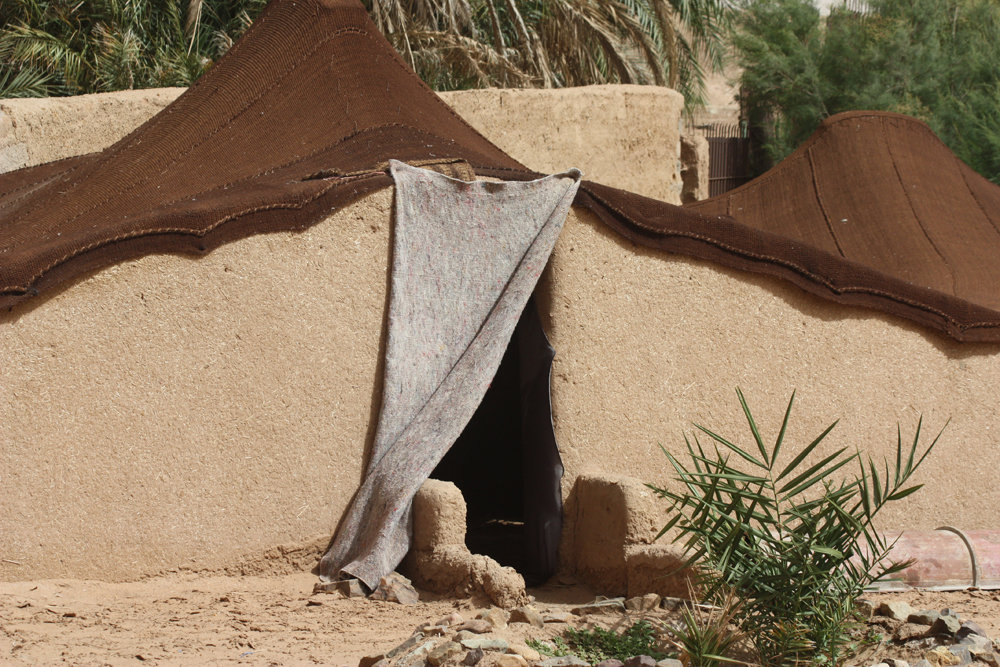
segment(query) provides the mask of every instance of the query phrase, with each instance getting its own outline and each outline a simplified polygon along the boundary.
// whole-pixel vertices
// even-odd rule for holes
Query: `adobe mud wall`
[[[881,525],[888,529],[934,528],[943,524],[972,529],[995,528],[1000,495],[994,472],[1000,468],[1000,407],[994,397],[1000,384],[1000,345],[958,343],[889,316],[823,301],[775,279],[732,271],[705,262],[652,252],[621,239],[582,210],[567,222],[539,287],[543,322],[556,350],[551,389],[557,438],[566,469],[562,490],[566,498],[577,475],[596,472],[624,475],[664,486],[674,477],[659,444],[679,456],[685,449],[683,434],[693,434],[692,422],[701,424],[751,449],[755,448],[735,394],[735,387],[743,388],[766,442],[774,442],[791,392],[797,392],[783,456],[788,461],[836,419],[842,420],[824,442],[823,453],[844,447],[878,457],[894,457],[899,423],[905,448],[912,440],[919,416],[924,418],[922,441],[926,446],[950,418],[951,423],[915,480],[927,486],[881,515]],[[566,520],[574,518],[571,497]]]
[[[673,203],[681,202],[680,151],[680,118],[684,98],[673,90],[651,86],[607,85],[553,90],[479,90],[443,93],[442,97],[468,122],[527,167],[550,174],[576,166],[590,179]],[[179,87],[62,98],[0,100],[0,172],[103,149],[161,110],[185,90]]]
[[[369,196],[301,234],[283,233],[241,240],[199,259],[170,255],[146,257],[92,274],[53,294],[0,315],[2,374],[0,394],[0,579],[76,577],[122,580],[173,568],[215,569],[280,545],[321,541],[330,535],[361,477],[364,450],[379,403],[380,343],[386,294],[391,191]],[[490,119],[487,133],[534,169],[547,170],[595,161],[595,169],[620,176],[658,143],[664,156],[662,185],[677,183],[677,131],[681,102],[677,93],[602,87],[580,91],[461,94],[453,101],[471,120]],[[101,150],[174,100],[182,88],[57,99],[0,101],[0,170]],[[611,133],[624,124],[641,133]]]
[[[217,569],[279,545],[328,538],[358,483],[378,404],[380,343],[386,294],[391,191],[364,198],[307,231],[246,238],[198,259],[172,255],[146,257],[92,274],[0,317],[0,481],[0,579],[71,577],[123,580],[173,568]],[[667,484],[671,474],[657,443],[679,453],[692,420],[747,442],[733,388],[743,387],[766,435],[774,436],[791,390],[799,391],[787,441],[802,445],[840,416],[828,446],[858,447],[880,456],[892,452],[897,421],[908,439],[921,412],[930,437],[952,416],[952,423],[919,479],[929,486],[886,514],[884,525],[897,528],[992,527],[1000,497],[992,472],[1000,467],[1000,416],[994,397],[1000,376],[1000,346],[956,344],[889,317],[823,302],[782,283],[636,247],[603,229],[585,212],[572,212],[540,288],[543,318],[557,351],[552,388],[557,436],[566,468],[567,527],[564,546],[576,539],[573,484],[581,473],[602,472]],[[59,151],[58,132],[47,130],[49,158]],[[563,563],[572,565],[573,549],[566,549]]]

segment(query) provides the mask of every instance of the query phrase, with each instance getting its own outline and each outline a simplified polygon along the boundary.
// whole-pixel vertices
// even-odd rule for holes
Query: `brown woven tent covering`
[[[959,160],[922,121],[894,113],[854,111],[829,117],[803,145],[768,173],[735,190],[689,207],[709,216],[728,215],[749,226],[792,239],[925,288],[956,297],[997,311],[1000,305],[1000,189]]]
[[[245,37],[197,83],[161,113],[106,151],[0,175],[0,306],[10,306],[86,271],[152,252],[206,252],[224,242],[254,233],[307,227],[367,192],[390,185],[386,161],[466,160],[479,175],[521,180],[537,177],[461,120],[409,70],[378,32],[357,0],[273,0]],[[864,115],[829,123],[790,162],[728,197],[687,210],[592,182],[583,183],[576,200],[624,236],[640,244],[784,278],[806,290],[835,301],[880,309],[968,341],[1000,341],[1000,297],[994,291],[1000,236],[996,230],[1000,190],[967,171],[923,126],[897,117]]]

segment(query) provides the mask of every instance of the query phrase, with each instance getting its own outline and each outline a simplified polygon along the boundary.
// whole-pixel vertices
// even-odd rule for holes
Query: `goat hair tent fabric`
[[[343,574],[358,578],[372,589],[401,562],[409,547],[409,517],[412,498],[471,419],[499,367],[510,338],[554,246],[579,185],[578,170],[525,182],[467,182],[393,161],[389,164],[396,187],[394,234],[382,405],[365,479],[344,516],[331,547],[321,561],[320,572],[328,580]]]
[[[767,174],[735,190],[689,207],[709,216],[729,215],[748,225],[866,265],[913,284],[951,294],[995,310],[1000,308],[1000,264],[997,260],[1000,223],[1000,190],[959,160],[925,124],[913,118],[893,113],[847,112],[826,119],[809,140]]]
[[[527,181],[538,177],[468,126],[413,74],[376,29],[358,0],[273,0],[244,37],[189,90],[151,120],[105,151],[0,175],[0,306],[11,306],[89,270],[152,252],[206,252],[226,241],[261,232],[305,228],[365,193],[391,185],[385,162],[466,160],[478,175]],[[858,145],[881,151],[872,167],[882,175],[869,179],[865,159],[822,137],[790,168],[761,177],[772,188],[748,188],[739,207],[718,201],[688,210],[591,182],[582,182],[575,203],[590,208],[604,223],[636,243],[786,279],[808,291],[834,301],[880,309],[965,341],[1000,341],[1000,303],[996,303],[996,257],[1000,249],[996,218],[1000,189],[940,156],[945,149],[921,126],[896,120],[890,135],[887,124],[858,123]],[[860,209],[871,206],[875,216],[839,218],[836,208],[808,204],[834,192]],[[839,243],[814,245],[818,229],[834,228]],[[934,269],[916,275],[911,269],[936,253],[942,257]],[[888,236],[870,227],[896,219],[909,222],[887,225]],[[898,181],[890,198],[882,198],[894,172]],[[872,127],[881,132],[878,143],[863,136]],[[864,225],[843,236],[841,225]],[[949,169],[950,178],[940,179],[939,169]]]

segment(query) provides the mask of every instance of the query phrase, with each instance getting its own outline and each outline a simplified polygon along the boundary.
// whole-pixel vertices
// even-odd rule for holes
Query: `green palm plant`
[[[92,0],[88,2],[69,2],[65,0],[4,0],[0,9],[0,97],[76,94],[158,86],[189,85],[229,48],[265,4],[265,0],[188,0],[187,4],[165,0]]]
[[[940,438],[940,433],[922,453],[918,452],[921,426],[919,422],[911,445],[905,448],[898,428],[895,464],[880,467],[859,453],[847,454],[844,447],[820,458],[816,450],[837,423],[832,424],[786,463],[780,460],[795,394],[789,401],[780,430],[772,446],[766,446],[741,390],[736,390],[754,445],[745,449],[705,427],[695,427],[714,442],[711,450],[686,438],[690,467],[665,451],[683,489],[678,491],[650,486],[671,503],[674,514],[660,535],[676,530],[675,538],[692,552],[687,565],[697,564],[708,599],[731,589],[743,602],[735,619],[766,665],[795,665],[820,659],[837,664],[855,619],[855,602],[869,584],[892,575],[911,564],[888,561],[892,544],[872,523],[885,504],[903,499],[921,487],[908,482]],[[837,479],[834,475],[849,465],[858,465],[858,474],[848,479]]]
[[[480,87],[485,85],[551,87],[611,83],[645,83],[675,87],[694,103],[700,102],[704,76],[703,62],[713,69],[721,68],[729,10],[726,0],[365,0],[365,4],[380,30],[426,82],[436,89]]]
[[[698,104],[703,78],[702,63],[719,68],[728,18],[727,0],[363,0],[375,23],[399,52],[427,83],[438,90],[491,86],[512,87],[557,87],[619,82],[668,85],[682,91],[690,103]],[[230,47],[264,6],[267,0],[90,0],[2,0],[0,14],[0,97],[74,94],[156,86],[189,85]]]

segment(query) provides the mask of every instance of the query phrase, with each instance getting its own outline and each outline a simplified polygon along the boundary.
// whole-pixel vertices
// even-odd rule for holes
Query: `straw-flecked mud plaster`
[[[379,403],[380,347],[387,282],[392,192],[384,189],[304,232],[249,237],[198,259],[170,255],[150,256],[103,270],[34,305],[0,316],[2,375],[0,386],[0,578],[76,577],[122,580],[170,568],[218,568],[232,563],[238,556],[330,534],[361,479],[365,443]]]
[[[120,580],[175,567],[220,568],[249,553],[329,534],[360,480],[364,446],[378,405],[377,378],[385,294],[391,193],[383,190],[303,233],[258,236],[232,243],[200,259],[156,255],[96,273],[31,308],[20,308],[0,320],[4,379],[0,389],[2,579],[73,576]],[[580,473],[604,471],[664,484],[670,476],[657,442],[679,453],[692,420],[747,441],[732,388],[743,387],[765,433],[775,433],[788,395],[800,391],[788,438],[801,445],[840,416],[829,443],[889,455],[898,420],[909,438],[920,412],[932,436],[950,415],[952,423],[920,476],[928,486],[885,515],[886,528],[932,528],[945,522],[965,528],[992,528],[1000,498],[992,474],[1000,465],[997,409],[992,398],[1000,376],[1000,358],[993,346],[961,345],[917,330],[905,322],[820,301],[775,282],[634,248],[571,212],[540,288],[546,325],[557,351],[552,390],[557,437],[566,467],[564,497]]]
[[[494,89],[441,93],[445,102],[495,144],[528,167],[543,173],[558,172],[570,167],[580,168],[588,179],[673,203],[680,203],[680,118],[684,98],[674,90],[653,86],[609,85],[551,90],[504,90]],[[185,89],[169,88],[35,100],[0,100],[0,172],[102,149],[122,137],[174,100]]]
[[[443,93],[441,97],[467,121],[503,150],[529,167],[545,173],[552,173],[574,166],[582,170],[586,179],[676,204],[681,203],[680,151],[680,119],[684,98],[675,91],[662,87],[630,85],[603,85],[550,90],[532,89],[492,89]]]
[[[379,398],[377,392],[387,273],[391,192],[371,195],[305,232],[252,237],[220,248],[205,257],[153,256],[111,267],[0,317],[0,579],[85,576],[119,581],[170,568],[216,568],[274,547],[328,536],[358,484]],[[1000,497],[993,475],[1000,465],[1000,418],[994,395],[1000,380],[1000,346],[955,343],[894,318],[823,302],[777,281],[636,248],[579,213],[571,213],[541,286],[543,318],[557,351],[552,389],[557,435],[566,467],[564,497],[580,473],[603,471],[664,484],[670,475],[657,442],[678,453],[693,420],[742,439],[745,435],[733,388],[743,387],[765,433],[775,433],[791,390],[800,390],[788,440],[801,444],[842,416],[828,443],[888,455],[898,421],[908,439],[921,412],[932,436],[950,415],[952,422],[919,479],[929,486],[886,514],[885,527],[929,529],[946,522],[963,528],[993,528]]]
[[[112,267],[71,284],[52,296],[0,316],[0,358],[4,359],[0,398],[0,537],[0,580],[68,576],[123,580],[170,568],[219,568],[282,544],[297,544],[330,535],[359,481],[378,400],[379,359],[387,274],[391,192],[365,198],[304,233],[254,237],[224,247],[206,257],[154,256]],[[502,95],[512,122],[486,128],[491,137],[535,169],[547,169],[548,159],[568,166],[585,154],[619,172],[639,159],[628,151],[640,142],[610,133],[623,95],[631,98],[629,123],[667,129],[666,149],[675,152],[660,165],[666,182],[676,181],[676,127],[681,101],[671,90],[654,96],[630,88],[596,87],[577,92],[559,91],[561,105],[582,115],[589,94],[605,101],[576,121],[590,123],[601,149],[587,154],[571,143],[591,133],[562,134],[543,145],[517,130],[516,117],[546,135],[559,118],[543,101],[545,94]],[[181,88],[40,100],[10,100],[0,103],[0,170],[104,149],[170,102]],[[491,106],[470,93],[452,101],[476,125],[489,119]],[[532,101],[518,117],[511,99]]]
[[[164,108],[183,92],[184,88],[164,88],[58,98],[40,98],[0,100],[0,173],[24,167],[103,149],[122,138],[133,129]]]
[[[684,451],[683,433],[692,433],[693,421],[753,448],[734,390],[742,387],[766,439],[776,437],[791,392],[798,390],[784,453],[789,457],[840,417],[823,451],[845,446],[880,457],[895,455],[897,422],[902,426],[904,446],[912,439],[919,415],[924,417],[923,443],[929,443],[950,417],[951,422],[917,479],[928,486],[886,512],[881,523],[886,528],[934,528],[945,523],[964,528],[995,528],[1000,492],[994,477],[1000,466],[1000,410],[995,399],[1000,380],[1000,346],[981,344],[959,344],[895,318],[825,302],[772,279],[735,272],[702,262],[651,252],[614,236],[583,212],[569,218],[540,285],[542,319],[556,352],[551,390],[557,439],[566,469],[563,486],[565,497],[578,474],[598,471],[626,475],[657,484],[668,484],[673,476],[658,444],[677,454]]]

